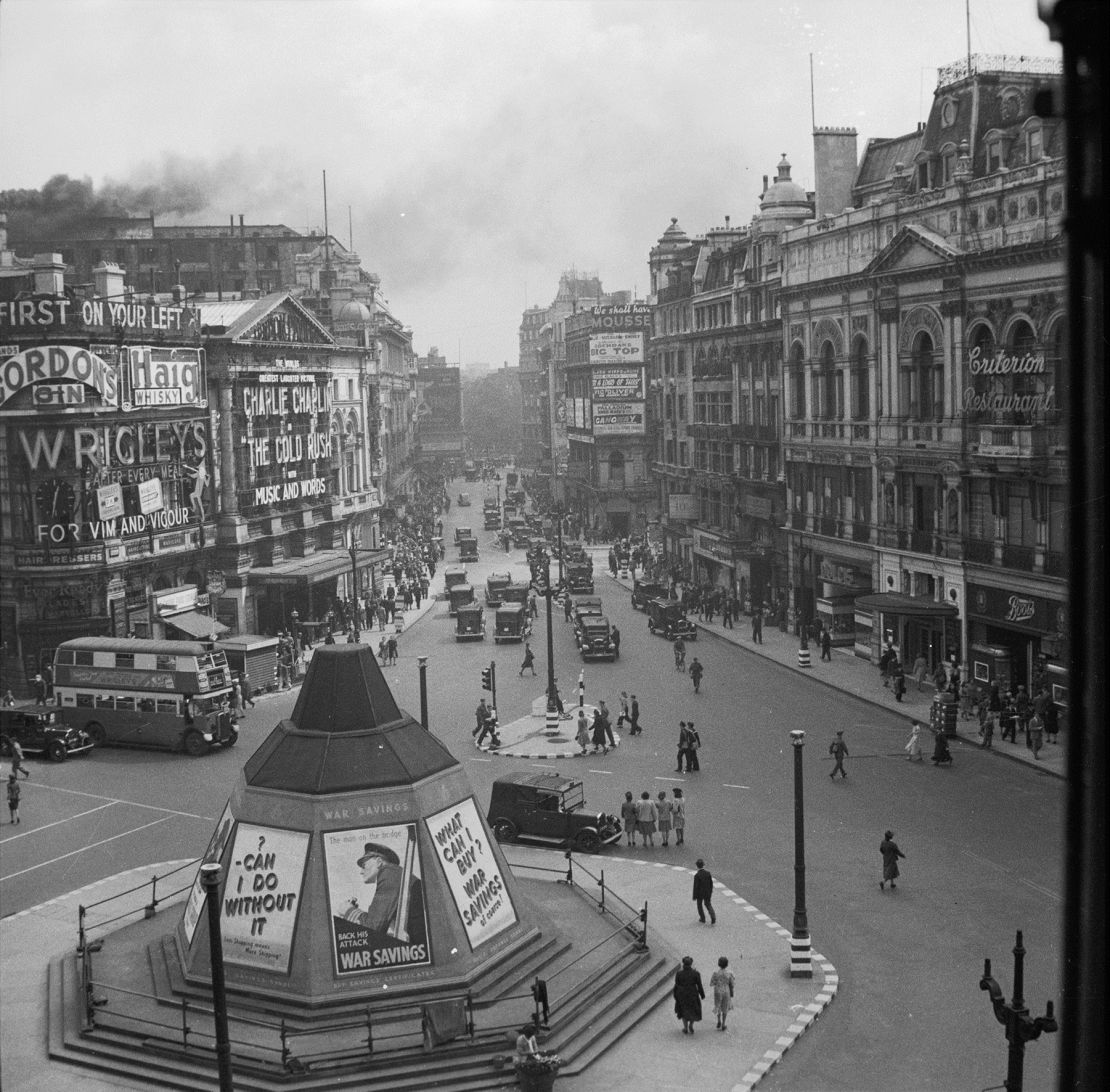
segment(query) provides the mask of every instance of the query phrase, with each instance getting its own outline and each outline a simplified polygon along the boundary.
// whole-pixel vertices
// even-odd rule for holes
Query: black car
[[[87,753],[94,747],[93,740],[85,730],[67,725],[59,719],[56,712],[48,708],[38,707],[0,709],[0,752],[5,758],[13,754],[13,741],[17,741],[26,754],[46,754],[51,761],[61,762],[71,755]]]
[[[582,852],[596,853],[603,845],[618,841],[621,833],[621,821],[608,813],[586,813],[583,783],[579,780],[552,773],[516,773],[497,778],[493,783],[487,820],[498,842],[512,842],[520,838],[559,847],[570,846]]]
[[[661,599],[652,599],[647,603],[648,619],[648,628],[651,633],[661,635],[672,641],[679,637],[685,640],[696,640],[698,631],[695,623],[687,619],[681,604],[677,600]]]
[[[610,623],[601,615],[584,615],[576,632],[576,640],[582,660],[606,660],[612,663],[618,655],[616,643],[612,640]]]
[[[588,563],[570,563],[566,569],[566,581],[568,590],[573,594],[591,594],[595,591],[592,571],[592,566]]]
[[[631,604],[634,609],[647,610],[647,605],[650,600],[658,598],[666,599],[668,595],[668,587],[660,582],[641,580],[636,580],[631,595]]]

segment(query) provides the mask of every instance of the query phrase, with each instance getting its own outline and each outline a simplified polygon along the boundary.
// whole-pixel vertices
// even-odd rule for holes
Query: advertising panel
[[[644,385],[644,370],[639,367],[628,367],[610,366],[591,369],[591,392],[594,403],[601,401],[641,401],[645,398]]]
[[[127,363],[123,370],[123,386],[122,401],[125,409],[164,406],[189,406],[202,407],[207,404],[205,383],[204,350],[195,348],[169,348],[154,346],[135,346],[128,350]]]
[[[696,520],[698,516],[698,499],[696,494],[687,494],[671,493],[668,497],[668,515],[670,519],[687,520]]]
[[[514,924],[517,917],[473,798],[469,798],[424,819],[472,950]]]
[[[224,960],[229,963],[284,974],[288,973],[297,914],[300,906],[309,838],[305,833],[240,823],[236,829],[234,846],[228,866],[222,906],[222,933]]]
[[[619,363],[644,363],[644,334],[639,332],[603,332],[591,334],[589,341],[589,360],[591,365]]]
[[[325,864],[336,973],[340,976],[431,964],[422,870],[415,823],[409,823],[324,833]]]
[[[234,819],[228,802],[201,861],[201,864],[220,863],[229,840],[234,823]],[[186,936],[186,943],[191,946],[204,904],[205,897],[199,867],[189,894],[183,918],[183,924]]]
[[[651,306],[645,303],[634,303],[626,305],[606,305],[594,307],[591,313],[592,325],[595,330],[606,329],[650,330],[652,321]]]

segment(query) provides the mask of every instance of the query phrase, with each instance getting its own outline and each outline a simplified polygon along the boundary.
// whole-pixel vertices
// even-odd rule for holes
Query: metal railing
[[[302,1026],[287,1019],[253,1018],[229,1012],[229,1039],[241,1064],[289,1073],[336,1068],[394,1051],[428,1044],[426,1002],[461,1001],[466,1011],[465,1033],[472,1041],[478,1036],[497,1043],[520,1023],[478,1025],[474,1010],[517,1001],[530,1002],[537,1025],[547,1027],[552,1016],[593,981],[599,981],[629,954],[647,952],[648,905],[636,910],[607,885],[603,869],[598,877],[576,861],[568,850],[565,870],[509,861],[511,868],[549,874],[595,901],[599,912],[615,920],[616,928],[546,978],[535,975],[528,991],[498,996],[484,1004],[476,1003],[471,991],[431,995],[420,1000],[367,1006],[361,1013]],[[192,888],[192,874],[201,862],[197,859],[98,902],[78,906],[78,947],[84,1030],[93,1032],[97,1027],[141,1031],[147,1037],[186,1053],[216,1053],[215,1016],[212,1006],[184,996],[171,1000],[96,979],[92,958],[103,950],[104,938],[92,940],[90,934],[141,914],[148,920],[156,914],[161,903]],[[553,1001],[550,985],[619,937],[632,937],[585,977],[578,977]],[[149,890],[149,896],[106,918],[92,923],[89,911]],[[108,1008],[112,998],[150,1003],[143,1012],[174,1014],[171,1022],[119,1008]],[[191,875],[189,883],[159,895],[159,884],[185,871]],[[303,1049],[319,1036],[329,1036],[329,1049]],[[582,873],[601,889],[595,896],[581,880]],[[352,1033],[342,1046],[333,1041],[345,1033]]]

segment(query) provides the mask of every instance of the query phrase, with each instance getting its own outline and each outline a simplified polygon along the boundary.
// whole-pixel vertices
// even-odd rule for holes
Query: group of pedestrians
[[[641,792],[639,800],[634,799],[632,791],[626,791],[624,800],[621,805],[621,820],[626,836],[626,844],[630,847],[635,845],[635,834],[640,834],[641,846],[655,846],[655,834],[659,832],[662,846],[669,847],[671,831],[675,832],[675,846],[684,844],[685,818],[685,800],[682,788],[673,788],[672,799],[668,799],[665,790],[660,790],[654,801],[648,791]]]
[[[699,753],[701,745],[700,735],[692,721],[681,721],[677,744],[677,761],[676,772],[696,772],[700,771]]]

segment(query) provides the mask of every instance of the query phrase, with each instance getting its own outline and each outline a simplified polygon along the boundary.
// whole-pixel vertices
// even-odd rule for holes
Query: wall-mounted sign
[[[163,506],[163,495],[161,479],[153,478],[138,484],[138,499],[141,514],[146,515],[160,510]]]
[[[668,515],[669,519],[686,520],[696,520],[698,516],[698,499],[696,494],[689,493],[685,494],[677,493],[671,493],[668,497]]]
[[[0,407],[24,388],[46,381],[56,384],[60,381],[69,381],[81,384],[93,390],[105,406],[119,406],[119,388],[117,367],[80,346],[53,345],[27,349],[0,362]]]
[[[167,305],[121,302],[95,299],[76,301],[66,298],[45,297],[0,302],[0,330],[66,326],[107,327],[129,331],[165,331],[182,335],[196,329],[197,315],[196,310]]]
[[[592,309],[592,325],[594,329],[650,329],[652,320],[650,305],[640,303],[627,305],[599,306]]]
[[[123,497],[122,488],[119,483],[113,483],[97,489],[97,505],[100,519],[115,519],[123,515]]]
[[[324,833],[325,864],[336,973],[341,976],[429,964],[431,960],[423,879],[415,824],[409,823]]]
[[[476,948],[516,922],[517,916],[508,894],[497,860],[490,846],[488,831],[481,821],[473,797],[426,818],[426,825],[472,949]]]
[[[591,334],[589,341],[589,360],[591,364],[633,363],[642,364],[644,360],[644,336],[642,332],[603,332]]]
[[[623,367],[612,366],[593,368],[590,374],[591,395],[595,404],[600,401],[635,401],[644,399],[644,370],[639,367]]]
[[[124,374],[123,402],[126,407],[137,408],[160,406],[200,406],[206,404],[204,350],[191,348],[168,348],[153,346],[130,347]]]
[[[234,847],[228,865],[222,904],[222,934],[225,962],[288,974],[295,923],[300,904],[309,837],[306,833],[240,823],[236,829]]]

